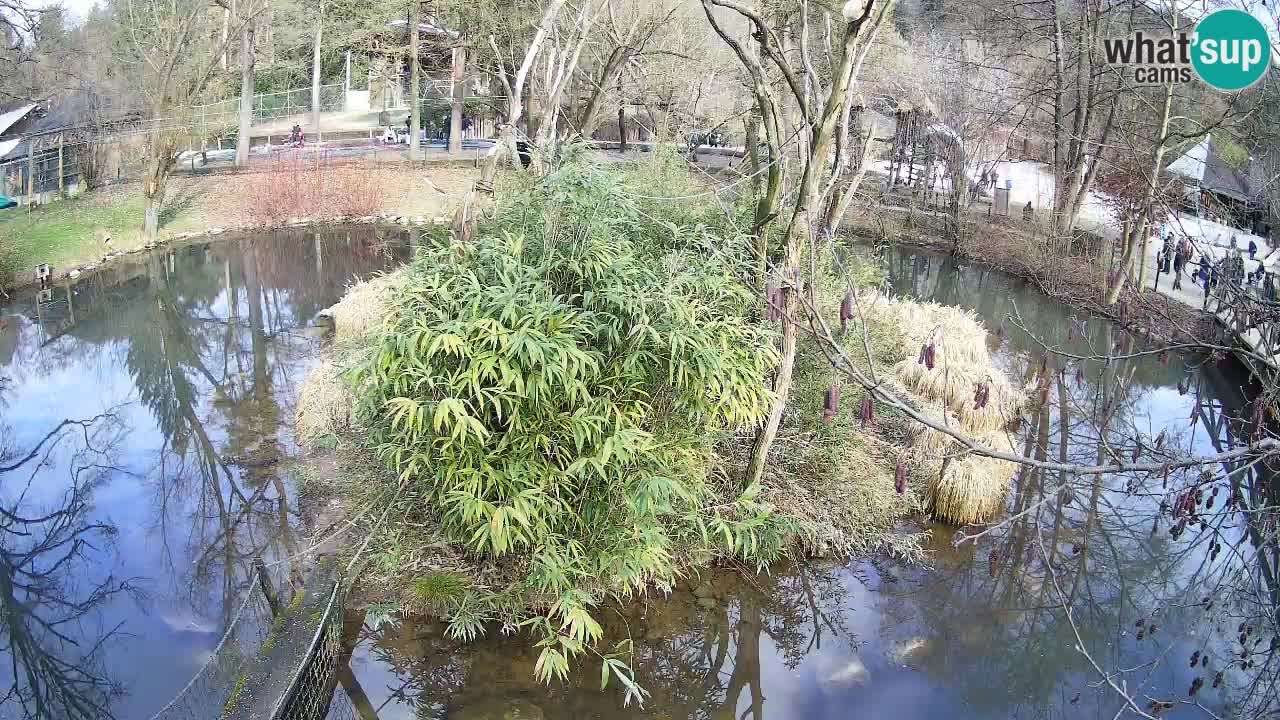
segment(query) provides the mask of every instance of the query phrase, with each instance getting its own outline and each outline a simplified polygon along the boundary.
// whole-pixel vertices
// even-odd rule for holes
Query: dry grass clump
[[[325,312],[334,322],[335,341],[343,344],[363,339],[373,330],[381,328],[390,308],[394,292],[400,281],[400,274],[392,273],[360,282],[350,287],[340,301]]]
[[[1012,462],[964,453],[960,444],[946,434],[915,423],[908,433],[909,448],[904,459],[923,476],[926,491],[926,503],[930,513],[940,520],[957,524],[983,523],[1001,513],[1010,481],[1018,467]],[[1007,432],[999,431],[978,438],[987,446],[1006,453],[1014,451]]]
[[[335,435],[352,427],[355,397],[349,384],[341,375],[335,364],[330,360],[325,360],[307,374],[301,387],[295,413],[295,432],[300,442],[310,442],[326,435]]]
[[[936,401],[946,406],[949,414],[957,420],[960,428],[969,434],[984,435],[1001,430],[1006,427],[1023,402],[1023,393],[1013,387],[1005,376],[990,365],[961,365],[948,368],[936,365],[932,370],[915,358],[910,358],[895,364],[895,377],[901,385],[915,395]],[[990,394],[988,403],[980,408],[975,402],[975,393],[979,383],[984,383]]]
[[[895,377],[920,410],[991,448],[1012,452],[1012,448],[1006,428],[1019,412],[1025,400],[1025,393],[1014,386],[992,362],[986,343],[986,332],[973,313],[959,308],[901,300],[887,304],[885,314],[895,320],[903,336],[902,355],[894,367]],[[908,448],[903,457],[926,487],[925,503],[934,516],[949,523],[964,524],[985,522],[999,513],[1016,467],[1014,463],[970,454],[949,435],[914,422],[905,434]],[[934,360],[932,369],[919,360],[920,349],[932,344]],[[989,393],[985,406],[976,400],[980,385]]]
[[[913,561],[923,558],[922,536],[917,534],[894,534],[893,530],[912,512],[920,508],[920,498],[910,490],[903,496],[894,489],[897,448],[877,437],[873,431],[848,429],[836,438],[792,436],[784,440],[783,454],[790,457],[779,459],[779,472],[774,473],[763,494],[763,499],[783,513],[800,521],[805,528],[804,551],[814,555],[886,552],[892,556]]]

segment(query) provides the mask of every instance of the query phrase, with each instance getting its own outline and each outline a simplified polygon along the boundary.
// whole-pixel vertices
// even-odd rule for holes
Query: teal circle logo
[[[1202,80],[1214,88],[1225,91],[1234,91],[1246,88],[1259,80],[1268,68],[1271,58],[1270,40],[1265,26],[1254,16],[1241,10],[1225,9],[1211,13],[1199,22],[1192,40],[1192,64]]]

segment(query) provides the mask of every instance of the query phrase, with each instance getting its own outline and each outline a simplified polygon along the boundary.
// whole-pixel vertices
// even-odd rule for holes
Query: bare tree
[[[215,29],[221,20],[206,3],[196,0],[179,0],[172,2],[157,0],[126,0],[124,7],[116,9],[121,51],[114,60],[128,66],[134,75],[136,88],[145,103],[150,126],[146,135],[143,186],[145,202],[143,238],[151,241],[157,236],[167,182],[176,160],[180,140],[185,136],[189,111],[212,80],[226,44],[217,40]],[[253,17],[248,12],[235,17],[234,38]]]
[[[777,295],[769,300],[784,316],[781,361],[772,387],[776,398],[763,428],[756,437],[744,484],[758,484],[763,477],[769,453],[781,423],[792,381],[799,327],[792,321],[800,307],[801,273],[806,249],[820,231],[824,215],[838,222],[834,214],[824,212],[822,193],[831,164],[831,146],[837,125],[847,132],[847,125],[840,122],[857,89],[856,74],[892,3],[874,0],[846,5],[838,20],[827,12],[835,28],[828,69],[820,72],[809,51],[812,36],[817,33],[808,21],[808,2],[801,5],[800,68],[789,59],[778,29],[767,22],[762,12],[732,0],[703,0],[704,13],[721,38],[734,50],[756,89],[757,103],[762,112],[773,164],[781,158],[782,107],[773,98],[765,77],[764,60],[783,77],[783,84],[791,93],[800,145],[801,171],[788,221],[783,232],[784,247],[778,270],[779,286]],[[761,60],[748,51],[723,28],[716,16],[717,8],[730,11],[748,23]],[[768,206],[756,209],[758,227],[776,212]],[[839,192],[848,193],[855,189],[844,183]],[[766,198],[775,191],[772,176]]]

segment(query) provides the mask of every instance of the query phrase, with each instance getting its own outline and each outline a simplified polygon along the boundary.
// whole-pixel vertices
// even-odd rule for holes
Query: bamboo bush
[[[537,672],[542,680],[566,677],[570,658],[592,648],[602,631],[590,612],[605,595],[625,596],[650,586],[671,587],[681,564],[694,554],[732,554],[761,566],[777,557],[796,528],[761,501],[759,486],[738,487],[715,460],[714,445],[727,431],[759,425],[771,401],[765,377],[777,360],[768,330],[746,320],[756,300],[723,265],[687,248],[707,241],[706,230],[672,223],[655,235],[651,218],[660,208],[643,209],[617,171],[608,171],[579,157],[500,204],[499,215],[468,245],[425,247],[395,286],[389,315],[354,380],[362,395],[358,412],[380,457],[422,498],[449,538],[479,558],[515,557],[524,575],[503,590],[447,596],[453,633],[470,638],[489,620],[500,620],[532,630],[542,646]],[[631,690],[625,664],[605,661]]]

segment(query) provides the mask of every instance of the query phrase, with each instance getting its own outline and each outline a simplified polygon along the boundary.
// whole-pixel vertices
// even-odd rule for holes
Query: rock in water
[[[891,661],[900,665],[910,665],[921,653],[927,646],[927,641],[921,637],[914,637],[896,643],[888,650],[886,654]]]
[[[477,702],[465,705],[449,715],[451,720],[544,720],[544,713],[538,706],[524,700],[516,699],[488,698]]]
[[[846,688],[865,685],[870,681],[870,674],[863,662],[855,657],[837,667],[831,671],[820,674],[820,684],[827,689],[833,689]]]

